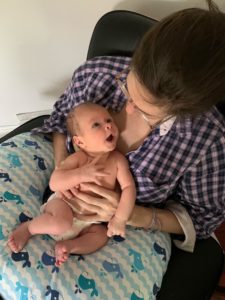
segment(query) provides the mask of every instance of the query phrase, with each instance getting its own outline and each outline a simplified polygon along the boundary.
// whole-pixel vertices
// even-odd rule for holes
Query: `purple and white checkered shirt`
[[[127,158],[136,183],[137,191],[137,202],[147,205],[153,205],[163,206],[170,197],[184,206],[191,217],[195,227],[198,238],[207,238],[225,218],[225,120],[221,113],[214,107],[209,111],[195,118],[187,117],[182,119],[176,118],[163,135],[163,124],[151,132],[138,149],[127,154]],[[67,89],[55,104],[53,112],[42,127],[33,132],[57,132],[66,133],[65,119],[69,111],[75,106],[84,101],[92,101],[118,112],[122,109],[126,100],[115,80],[115,75],[128,67],[130,62],[130,58],[124,57],[98,57],[86,62],[76,70]]]

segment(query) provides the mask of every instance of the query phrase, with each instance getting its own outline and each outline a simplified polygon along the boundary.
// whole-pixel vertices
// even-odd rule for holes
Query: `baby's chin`
[[[116,145],[107,145],[107,151],[114,151],[116,149]]]

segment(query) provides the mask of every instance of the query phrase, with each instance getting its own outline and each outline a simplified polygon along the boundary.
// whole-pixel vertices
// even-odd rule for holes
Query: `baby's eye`
[[[107,123],[111,123],[112,121],[112,119],[110,118],[106,120]]]
[[[93,122],[92,128],[98,128],[100,125],[100,123],[96,122],[94,124]]]

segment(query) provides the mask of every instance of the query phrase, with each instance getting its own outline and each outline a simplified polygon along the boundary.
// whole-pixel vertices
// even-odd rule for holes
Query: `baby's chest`
[[[101,185],[105,187],[110,189],[114,189],[115,187],[117,176],[117,166],[116,162],[111,159],[106,163],[104,171],[108,174],[107,175],[99,178],[100,182]]]

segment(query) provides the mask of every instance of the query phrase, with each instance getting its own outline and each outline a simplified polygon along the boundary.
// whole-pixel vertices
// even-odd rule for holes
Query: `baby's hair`
[[[81,133],[81,131],[78,120],[77,115],[78,112],[79,114],[79,109],[85,108],[87,107],[92,108],[101,107],[101,106],[95,103],[88,101],[89,102],[84,102],[73,108],[68,114],[66,120],[67,130],[69,134],[71,137],[75,135],[77,135]]]
[[[68,114],[66,120],[66,124],[68,133],[71,137],[78,134],[80,132],[79,123],[78,123],[75,110],[76,110],[76,107],[72,109]]]

